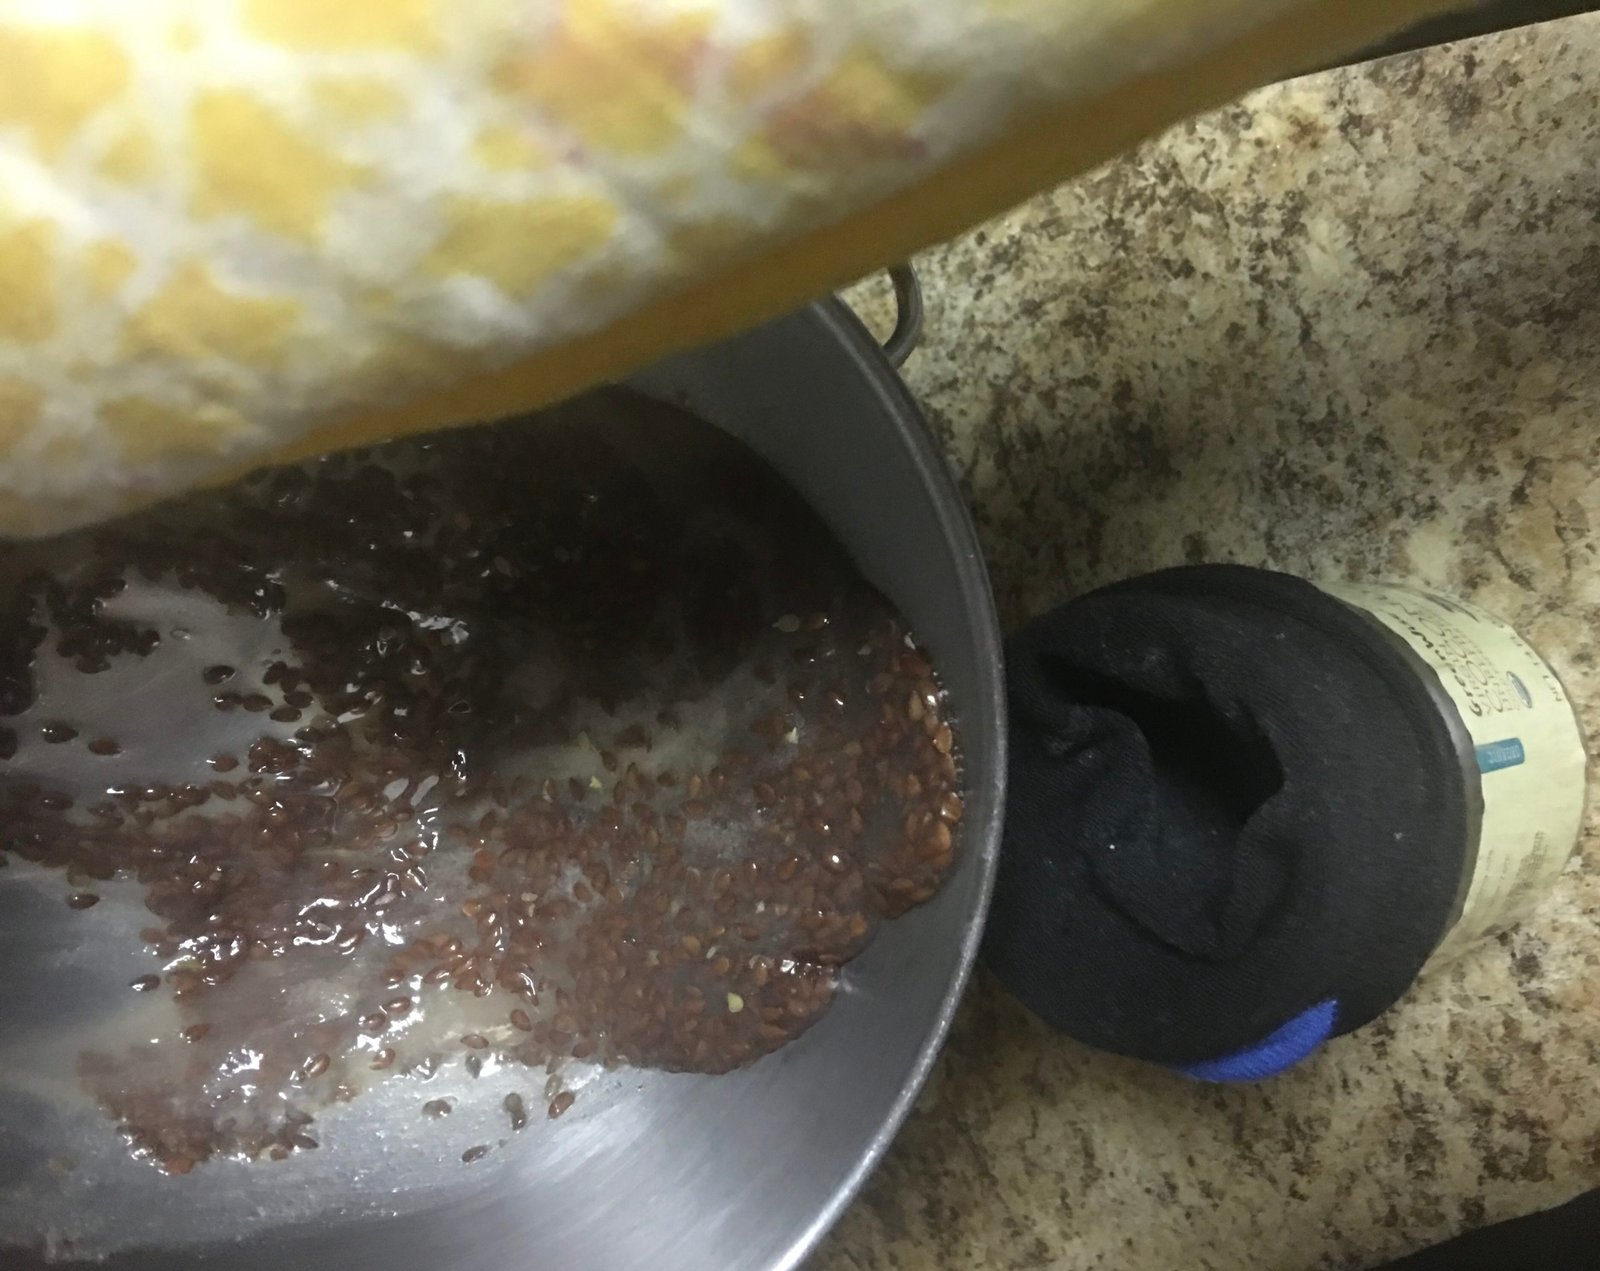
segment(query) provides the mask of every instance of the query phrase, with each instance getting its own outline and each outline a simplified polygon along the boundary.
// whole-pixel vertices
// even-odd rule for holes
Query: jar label
[[[1436,674],[1470,736],[1484,806],[1475,861],[1460,915],[1430,960],[1430,966],[1450,960],[1474,942],[1525,917],[1553,885],[1575,847],[1583,819],[1586,764],[1583,735],[1568,696],[1542,657],[1507,624],[1471,604],[1422,590],[1386,584],[1336,584],[1322,589],[1370,614],[1399,636]]]

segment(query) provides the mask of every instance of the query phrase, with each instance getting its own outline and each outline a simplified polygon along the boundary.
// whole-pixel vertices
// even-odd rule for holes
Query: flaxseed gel
[[[415,1115],[441,1134],[471,1091],[483,1087],[508,1135],[574,1106],[573,1071],[626,1066],[717,1073],[748,1064],[803,1033],[827,1008],[840,969],[871,937],[878,921],[928,899],[952,864],[962,809],[959,754],[935,671],[886,600],[863,581],[817,519],[759,458],[708,425],[620,390],[593,395],[536,421],[460,431],[252,476],[247,482],[0,556],[0,883],[42,896],[22,929],[61,951],[87,944],[116,951],[72,975],[116,980],[63,990],[48,968],[7,944],[5,1069],[73,1082],[139,1156],[169,1174],[187,1174],[215,1158],[277,1160],[326,1148],[318,1117],[379,1087],[415,1081]],[[524,1074],[504,1096],[470,1080],[436,1097],[440,1072]],[[476,1141],[451,1150],[469,1167],[493,1148]],[[59,1008],[76,1028],[38,1022]]]

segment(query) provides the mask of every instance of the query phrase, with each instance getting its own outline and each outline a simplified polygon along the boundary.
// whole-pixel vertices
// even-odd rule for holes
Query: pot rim
[[[837,339],[864,378],[872,382],[888,408],[885,412],[934,504],[944,544],[954,552],[959,602],[971,617],[974,637],[972,652],[983,679],[976,700],[962,704],[964,711],[988,714],[995,723],[980,777],[982,790],[967,787],[968,803],[981,801],[987,812],[980,823],[968,825],[964,848],[976,858],[978,877],[974,904],[962,934],[958,966],[943,995],[939,1010],[895,1099],[859,1160],[783,1257],[773,1264],[775,1271],[791,1271],[812,1254],[860,1192],[908,1118],[941,1053],[974,970],[990,904],[999,855],[1004,809],[1008,743],[1002,636],[987,567],[967,504],[920,408],[886,352],[846,303],[835,296],[816,302],[810,310]]]

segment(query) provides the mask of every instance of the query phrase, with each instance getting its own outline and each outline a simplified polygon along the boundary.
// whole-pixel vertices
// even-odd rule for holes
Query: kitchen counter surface
[[[1265,564],[1320,578],[1407,578],[1472,599],[1510,619],[1551,659],[1584,710],[1592,754],[1600,748],[1600,16],[1576,18],[1264,89],[925,257],[929,335],[906,371],[973,503],[1008,624],[1099,583],[1172,563],[1216,559]],[[1600,813],[1592,811],[1580,854],[1534,920],[1424,981],[1392,1014],[1281,1079],[1256,1088],[1210,1088],[1058,1039],[980,973],[930,1088],[882,1167],[815,1260],[816,1271],[898,1268],[1113,1268],[1117,1271],[1292,1271],[1367,1267],[1471,1227],[1551,1206],[1600,1181]]]

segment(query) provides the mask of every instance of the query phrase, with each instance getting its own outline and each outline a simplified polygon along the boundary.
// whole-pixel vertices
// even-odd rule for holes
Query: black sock
[[[1468,794],[1450,732],[1410,654],[1374,621],[1300,579],[1241,566],[1201,566],[1164,571],[1102,589],[1059,608],[1019,632],[1008,644],[1012,750],[1005,843],[986,941],[987,960],[1004,983],[1057,1029],[1101,1048],[1180,1067],[1251,1051],[1285,1026],[1333,1003],[1327,1022],[1333,1033],[1356,1029],[1389,1007],[1409,986],[1453,917],[1466,847]]]

